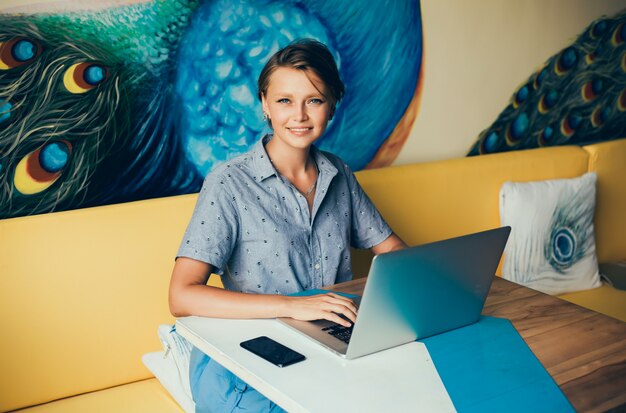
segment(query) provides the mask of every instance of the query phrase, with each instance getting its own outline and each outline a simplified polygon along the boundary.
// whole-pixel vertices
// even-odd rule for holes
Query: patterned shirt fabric
[[[347,281],[352,278],[350,247],[370,248],[380,243],[390,236],[392,231],[360,186],[349,167],[337,157],[311,146],[311,154],[319,171],[316,191],[311,214],[305,197],[285,178],[276,171],[265,149],[265,145],[272,137],[266,135],[250,151],[216,167],[205,179],[192,217],[177,255],[213,264],[226,289],[249,293],[289,294]]]

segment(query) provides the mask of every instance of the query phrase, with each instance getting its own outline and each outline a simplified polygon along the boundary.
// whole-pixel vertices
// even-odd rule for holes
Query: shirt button
[[[320,267],[320,264],[318,263],[316,264],[315,264],[314,268],[317,269],[321,268]]]

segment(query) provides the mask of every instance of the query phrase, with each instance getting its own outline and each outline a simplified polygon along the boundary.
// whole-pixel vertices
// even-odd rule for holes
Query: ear
[[[262,110],[265,115],[266,113],[269,119],[269,107],[265,94],[262,94],[261,97],[262,106]]]

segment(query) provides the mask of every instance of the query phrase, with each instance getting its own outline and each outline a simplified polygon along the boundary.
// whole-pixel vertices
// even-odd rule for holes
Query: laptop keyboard
[[[344,342],[347,344],[349,343],[353,329],[353,324],[349,327],[345,327],[338,324],[333,325],[328,327],[323,328],[322,331],[326,331],[327,333]]]

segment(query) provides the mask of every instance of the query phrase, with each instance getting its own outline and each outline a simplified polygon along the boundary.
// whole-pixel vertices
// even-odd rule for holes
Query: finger
[[[334,313],[343,315],[347,318],[353,323],[356,321],[356,313],[351,310],[345,306],[341,305],[331,305],[327,307],[324,310],[331,311]],[[342,320],[346,321],[348,320],[346,320],[342,318]]]
[[[353,300],[348,297],[338,294],[330,292],[331,293],[327,293],[326,295],[334,298],[353,303]]]
[[[350,299],[349,298],[336,295],[332,295],[328,294],[326,298],[329,298],[331,303],[336,304],[342,305],[350,309],[353,313],[357,314],[357,308],[354,302]]]
[[[328,303],[336,305],[340,305],[348,307],[351,311],[355,313],[357,312],[357,308],[354,302],[349,298],[334,294],[321,294],[305,297],[314,302],[319,301],[323,303]]]
[[[340,317],[335,313],[333,312],[323,312],[323,318],[345,327],[350,327],[351,323],[344,319]]]
[[[341,314],[348,318],[351,322],[351,323],[355,323],[356,321],[357,316],[355,312],[346,310],[342,312],[341,313]]]
[[[330,297],[343,300],[351,301],[349,298],[342,295],[330,292],[325,292],[327,293],[323,293],[309,296],[310,297],[316,297],[320,298],[322,297],[326,297],[330,298]]]

